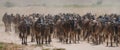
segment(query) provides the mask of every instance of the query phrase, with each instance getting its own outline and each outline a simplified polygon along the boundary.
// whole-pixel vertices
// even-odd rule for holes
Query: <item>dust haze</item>
[[[120,0],[0,0],[0,30],[1,28],[0,33],[0,42],[11,43],[19,44],[20,46],[21,42],[17,35],[16,36],[14,32],[6,33],[4,31],[5,27],[4,29],[4,25],[2,21],[2,18],[4,14],[5,13],[7,12],[9,14],[13,13],[14,14],[20,13],[18,14],[23,15],[28,15],[34,13],[47,14],[51,14],[53,15],[61,13],[76,13],[82,15],[83,15],[90,12],[91,13],[96,15],[111,14],[111,13],[120,14]],[[55,38],[51,44],[51,46],[45,46],[41,47],[37,46],[38,47],[34,46],[35,47],[31,46],[31,45],[36,44],[36,42],[34,43],[29,43],[30,45],[26,46],[24,50],[41,50],[39,49],[43,50],[40,48],[65,48],[67,50],[78,50],[82,49],[87,50],[119,50],[120,48],[120,47],[117,47],[113,48],[115,47],[108,48],[110,47],[105,47],[105,43],[104,45],[92,46],[86,42],[82,42],[79,44],[62,44],[57,42]],[[30,41],[30,38],[28,38],[28,41]]]

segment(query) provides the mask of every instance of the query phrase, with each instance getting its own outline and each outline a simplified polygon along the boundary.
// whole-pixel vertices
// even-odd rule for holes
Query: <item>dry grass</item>
[[[55,48],[52,50],[67,50],[64,48]]]
[[[49,48],[43,48],[45,49],[41,49],[44,50],[52,50]]]
[[[52,48],[54,49],[46,48],[41,49],[44,50],[67,50],[64,48]]]
[[[0,50],[23,50],[24,46],[11,43],[0,43]]]

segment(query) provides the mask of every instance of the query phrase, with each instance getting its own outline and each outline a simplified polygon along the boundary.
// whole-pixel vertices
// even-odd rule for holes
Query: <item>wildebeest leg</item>
[[[95,44],[98,45],[98,35],[95,35]]]
[[[24,45],[28,45],[26,43],[26,36],[24,32],[23,35],[24,33],[23,37],[23,41]]]
[[[117,44],[119,43],[118,40],[118,36],[115,38],[117,39],[116,42],[116,46],[120,46]]]
[[[97,39],[96,39],[97,41],[97,45],[99,45],[100,41],[99,42],[100,38],[99,40],[99,34],[97,34]]]
[[[85,37],[84,41],[85,40],[87,39],[87,40],[89,44],[89,39],[90,33],[91,32],[87,31]]]
[[[70,36],[69,40],[70,38],[69,42],[71,45],[71,41],[72,37],[71,38],[72,34],[71,36],[72,32],[70,32]]]
[[[89,35],[90,37],[90,32],[88,30],[86,32],[85,31],[84,40],[88,39]]]
[[[69,36],[67,32],[66,37],[66,44],[68,44],[68,37],[69,39],[68,35]]]
[[[24,38],[22,36],[22,46],[24,43]]]
[[[88,40],[88,44],[90,40],[89,38],[91,37],[88,37],[87,42]]]
[[[115,32],[114,41],[116,44],[117,47],[118,45],[118,27],[114,27]]]
[[[74,43],[76,43],[78,39],[77,40],[77,35],[79,34],[75,33],[74,32],[74,36],[73,34],[72,36]]]
[[[103,44],[104,40],[102,39],[104,38],[103,34],[100,34],[99,37],[99,41],[100,43],[98,44]],[[102,32],[101,31],[101,33],[102,33]]]
[[[23,37],[20,31],[19,36],[20,39]]]
[[[44,37],[42,35],[42,45],[44,41]]]
[[[17,25],[15,25],[15,33],[17,33]]]
[[[16,25],[14,25],[14,30],[16,34]]]
[[[113,39],[111,34],[110,39],[111,46],[110,44],[111,48],[113,46],[112,42],[113,44],[112,39]]]
[[[31,41],[32,42],[36,41],[34,40],[34,36],[32,34]]]
[[[94,44],[95,40],[94,42],[94,37],[92,35],[91,39],[92,37],[92,41]]]
[[[75,40],[74,39],[75,44],[77,40],[77,35],[80,36],[77,34],[75,32],[74,36]],[[79,43],[79,40],[78,41]]]
[[[35,35],[37,45],[41,44],[40,43],[40,39],[39,41],[40,37],[39,32],[35,32],[34,36]]]
[[[78,34],[78,43],[80,41],[80,37],[81,31],[79,31]]]
[[[104,41],[105,43],[105,37],[103,33],[102,38],[102,45],[103,43]]]
[[[83,40],[85,40],[85,38],[86,30],[83,30]]]
[[[22,46],[24,43],[24,38],[21,32],[19,34],[19,38],[23,39],[22,40],[22,44],[21,42]]]
[[[68,39],[67,40],[67,36],[65,32],[63,32],[64,34],[64,40],[63,44],[64,42],[67,43]]]
[[[15,33],[19,32],[18,27],[18,25],[16,25],[15,28]]]
[[[107,34],[106,38],[107,42],[106,41],[106,46],[108,46],[108,39],[109,39]]]
[[[11,23],[9,23],[8,26],[8,31],[11,32]]]
[[[53,38],[56,38],[57,36],[57,31],[58,33],[57,29],[54,29],[53,34]]]
[[[82,31],[78,30],[78,37],[77,35],[78,39],[78,43],[80,40],[80,34],[81,32]]]
[[[78,36],[74,35],[76,36],[78,40],[77,40],[79,44],[80,38],[80,34],[76,35]]]
[[[11,33],[12,29],[11,27],[12,27],[10,23],[10,31]]]
[[[116,44],[117,47],[118,45],[118,35],[115,35],[114,37],[114,41]]]
[[[103,35],[100,35],[99,39],[100,37],[100,40],[99,40],[102,45],[104,41],[104,39],[103,41],[104,37]]]
[[[47,40],[47,36],[45,36],[45,43],[46,45],[48,41]]]
[[[27,45],[27,35],[25,35],[25,45]]]
[[[11,22],[8,26],[8,29],[11,33]]]
[[[101,41],[102,45],[105,41],[105,35],[103,34],[101,35],[102,39],[102,43]]]
[[[9,24],[7,24],[7,31],[9,32],[10,31],[9,28]]]
[[[40,43],[40,35],[38,38],[38,43],[40,46],[41,41]]]
[[[97,39],[96,41],[97,38],[95,34],[92,35],[92,40],[93,44],[97,44]]]
[[[101,35],[97,35],[99,36],[98,39],[98,43],[99,45],[102,41],[102,39]]]
[[[52,40],[51,39],[51,35],[49,35],[48,44],[49,42],[49,45]]]
[[[5,32],[7,32],[7,24],[5,23],[4,22],[5,26]]]
[[[22,39],[23,37],[23,44],[25,44],[25,35],[23,35]],[[24,34],[24,33],[23,32],[23,34]]]
[[[10,24],[6,25],[9,27],[7,28],[9,33],[10,29]]]
[[[34,39],[34,33],[31,33],[31,42],[32,42],[36,41]]]
[[[8,27],[9,29],[9,25],[7,24],[6,24],[6,32],[10,31],[9,30]]]
[[[34,42],[35,40],[35,32],[33,28],[29,29],[31,30],[30,34],[31,32],[31,42]]]
[[[37,45],[39,41],[38,40],[38,35],[36,35],[36,39]]]
[[[60,42],[62,42],[62,37],[61,39],[62,34],[61,36],[60,31],[58,32],[57,30],[57,36]],[[61,33],[62,33],[62,32],[61,31]]]

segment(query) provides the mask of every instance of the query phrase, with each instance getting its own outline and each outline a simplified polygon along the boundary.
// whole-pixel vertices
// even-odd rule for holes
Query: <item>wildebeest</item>
[[[11,25],[13,18],[13,16],[11,15],[7,15],[9,14],[5,13],[2,19],[3,22],[5,26],[5,32],[7,32],[11,31]]]
[[[17,14],[14,16],[13,14],[9,15],[6,13],[5,13],[3,18],[2,21],[4,22],[5,26],[5,31],[12,30],[9,28],[8,30],[8,26],[11,26],[12,21],[15,26],[15,31],[16,33],[19,32],[19,35],[22,40],[22,44],[28,45],[27,44],[27,37],[30,33],[31,35],[31,42],[32,42],[36,41],[38,45],[39,44],[50,44],[51,41],[52,43],[52,38],[56,38],[57,39],[61,42],[69,44],[67,43],[74,43],[82,41],[80,40],[86,41],[86,40],[90,43],[97,45],[101,44],[106,43],[107,46],[113,46],[113,44],[117,44],[115,45],[118,46],[120,42],[120,15],[114,14],[109,15],[107,14],[98,16],[98,17],[95,15],[90,14],[92,13],[88,13],[82,16],[78,15],[80,14],[70,13],[62,13],[55,15],[48,14],[48,15],[41,14],[37,13],[35,13],[28,15],[23,15]],[[54,37],[51,36],[53,35]]]
[[[18,33],[19,32],[18,27],[19,24],[22,19],[20,15],[21,14],[16,14],[13,21],[15,32],[16,33]]]
[[[22,20],[21,20],[18,26],[19,34],[19,36],[22,40],[22,44],[28,45],[27,44],[27,37],[30,33],[30,26],[31,24],[28,18],[26,17]]]

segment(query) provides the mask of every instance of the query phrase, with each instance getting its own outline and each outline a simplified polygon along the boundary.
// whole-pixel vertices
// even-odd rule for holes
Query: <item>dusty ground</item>
[[[82,15],[88,12],[93,12],[91,13],[96,14],[98,15],[108,13],[106,14],[115,13],[119,14],[120,12],[120,11],[119,7],[99,7],[89,8],[91,7],[83,8],[65,8],[57,7],[59,8],[45,7],[15,7],[13,8],[0,8],[0,21],[2,17],[5,12],[8,12],[9,14],[12,13],[17,14],[15,13],[26,14],[35,13],[39,13],[43,14],[44,13],[49,14],[47,13],[52,14],[57,14],[62,12],[63,14],[63,12],[66,13],[77,13]],[[106,47],[105,44],[99,45],[92,45],[86,42],[81,42],[78,44],[63,44],[57,41],[59,40],[55,39],[51,39],[54,41],[49,45],[47,45],[37,46],[35,42],[31,43],[33,42],[30,42],[30,36],[28,39],[28,46],[24,46],[24,48],[23,46],[24,50],[40,50],[44,49],[48,48],[46,49],[61,48],[65,48],[67,50],[81,50],[79,49],[86,50],[120,50],[120,47]],[[17,34],[13,31],[9,33],[8,32],[4,32],[4,26],[1,20],[0,22],[0,42],[11,43],[12,43],[16,44],[21,45],[21,40],[19,39]]]

